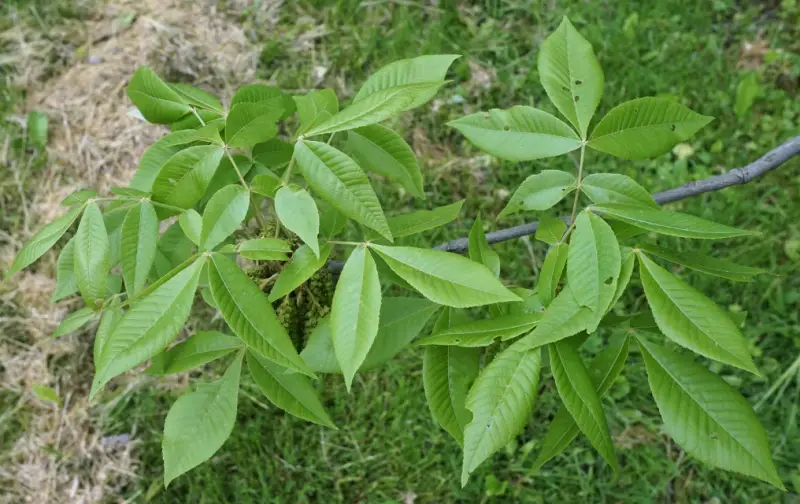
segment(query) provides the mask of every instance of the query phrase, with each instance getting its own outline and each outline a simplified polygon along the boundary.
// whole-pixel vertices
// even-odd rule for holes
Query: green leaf
[[[156,177],[152,185],[153,199],[154,201],[185,209],[193,207],[204,195],[215,173],[224,153],[224,148],[217,146],[194,146],[181,151],[170,158],[163,166]],[[167,215],[173,215],[179,212],[171,211]],[[160,208],[159,215],[164,210]]]
[[[464,307],[477,306],[501,302],[520,301],[520,298],[507,289],[493,273],[484,266],[456,254],[433,250],[408,247],[396,247],[373,244],[369,247],[376,251],[392,270],[426,297],[439,304],[456,307]]]
[[[284,327],[279,321],[272,306],[256,284],[242,272],[234,261],[221,254],[212,254],[208,269],[209,283],[213,297],[224,318],[235,334],[247,344],[248,348],[279,365],[310,376],[314,375],[298,355],[292,342]]]
[[[658,233],[681,237],[701,239],[722,239],[743,236],[748,236],[755,233],[712,222],[692,215],[675,212],[670,212],[630,205],[609,203],[593,205],[591,209],[604,215],[633,225],[637,227]]]
[[[648,97],[631,100],[615,107],[600,121],[593,131],[587,146],[620,158],[635,160],[651,158],[669,152],[677,143],[687,140],[699,130],[712,121],[712,117],[700,115],[672,100]]]
[[[577,300],[580,304],[589,308],[595,313],[594,321],[587,328],[588,332],[593,332],[602,317],[610,306],[615,294],[621,266],[621,255],[616,237],[608,224],[601,218],[587,211],[580,214],[576,220],[575,227],[569,244],[567,268],[567,280]]]
[[[578,303],[569,285],[566,285],[559,293],[547,308],[538,325],[531,333],[520,340],[520,344],[524,344],[531,348],[535,348],[564,339],[585,330],[588,323],[592,321],[594,314],[590,309]]]
[[[48,251],[61,237],[83,211],[83,206],[71,210],[64,215],[53,221],[36,233],[31,240],[27,242],[16,256],[12,265],[6,274],[6,280],[17,272],[33,263]]]
[[[78,288],[87,305],[91,307],[99,306],[103,301],[106,295],[106,278],[110,268],[110,249],[109,240],[101,211],[95,202],[91,201],[87,205],[75,236],[74,261],[75,277]]]
[[[279,89],[261,84],[251,84],[239,88],[234,95],[231,101],[231,107],[241,103],[269,105],[272,108],[280,108],[284,109],[281,119],[287,119],[295,110],[295,104],[291,97]]]
[[[104,307],[100,319],[95,335],[93,350],[93,360],[95,367],[99,366],[101,353],[105,345],[119,321],[123,318],[123,314],[117,303],[108,307]]]
[[[543,316],[538,313],[524,314],[506,315],[495,318],[473,321],[453,326],[424,338],[417,342],[418,346],[435,345],[470,347],[483,347],[493,344],[497,339],[504,341],[512,339],[532,330]]]
[[[734,281],[745,282],[752,282],[755,275],[766,273],[763,269],[740,265],[727,260],[704,255],[681,253],[670,251],[653,245],[641,244],[637,248],[651,254],[700,272]]]
[[[382,298],[378,330],[375,340],[358,371],[366,371],[377,367],[388,361],[409,344],[422,330],[433,313],[440,307],[425,299],[418,298],[390,297]],[[325,373],[341,373],[341,369],[335,355],[328,317],[324,317],[311,333],[301,356],[313,371]]]
[[[217,112],[201,109],[196,111],[196,113],[188,114],[180,119],[171,123],[170,128],[172,132],[191,130],[195,130],[204,127],[200,119],[208,126],[213,127],[218,132],[224,128],[225,121],[223,116]]]
[[[186,114],[190,113],[192,109],[181,96],[166,83],[159,78],[149,67],[141,66],[134,74],[126,88],[126,93],[142,115],[149,123],[168,124],[176,121]]]
[[[153,184],[162,167],[175,155],[179,152],[187,148],[190,144],[200,141],[197,130],[178,131],[171,133],[163,137],[150,146],[141,157],[138,167],[130,183],[130,187],[148,194],[152,191]]]
[[[37,149],[41,150],[46,147],[48,139],[48,126],[49,120],[46,114],[37,110],[33,110],[28,114],[26,123],[27,136],[30,141]]]
[[[255,176],[250,184],[250,188],[252,192],[271,198],[274,198],[277,190],[281,185],[282,181],[278,176],[273,173],[263,173]]]
[[[406,190],[415,197],[425,199],[422,175],[414,153],[402,137],[392,130],[379,124],[374,124],[356,129],[348,132],[347,150],[362,168],[379,174],[398,183]]]
[[[292,255],[291,260],[281,271],[269,295],[269,301],[272,302],[283,297],[293,291],[307,280],[313,276],[316,271],[325,266],[331,251],[331,244],[326,244],[321,247],[319,257],[315,255],[309,246],[305,245],[298,248]]]
[[[703,366],[690,359],[647,341],[643,338],[637,338],[646,365],[650,386],[662,417],[667,433],[688,453],[704,463],[757,478],[785,490],[771,457],[767,435],[749,403],[733,388],[722,379]]]
[[[622,221],[617,220],[613,220],[608,222],[617,237],[617,238],[620,243],[623,241],[633,237],[638,236],[647,232],[648,231]]]
[[[193,243],[187,238],[182,229],[179,222],[175,222],[162,234],[158,241],[156,254],[155,269],[158,273],[159,277],[185,261],[190,257],[193,247]]]
[[[446,124],[457,129],[473,144],[480,149],[496,157],[512,161],[522,161],[539,159],[561,155],[576,149],[581,145],[580,139],[571,127],[551,114],[532,107],[519,105],[506,109],[492,109],[488,112],[480,112],[457,119]]]
[[[408,84],[432,83],[438,81],[443,81],[448,69],[452,63],[460,55],[425,55],[419,57],[395,61],[383,67],[371,75],[363,85],[355,97],[354,102],[360,101],[380,91],[389,89]],[[435,91],[430,91],[419,96],[407,106],[407,109],[415,108],[427,102],[435,96]]]
[[[464,455],[461,481],[462,487],[466,485],[469,475],[485,460],[492,454],[507,445],[525,426],[529,421],[537,394],[541,363],[541,349],[527,349],[516,343],[499,354],[481,372],[472,386],[467,397],[466,405],[473,415],[471,422],[466,426],[464,436]]]
[[[290,258],[285,254],[292,252],[291,246],[283,240],[275,238],[261,238],[259,239],[252,239],[241,243],[238,247],[239,254],[247,258],[257,260],[275,260],[286,261]]]
[[[212,250],[235,231],[239,227],[246,216],[249,204],[249,191],[240,185],[229,185],[219,190],[210,200],[205,210],[202,221],[202,229],[200,237],[200,250]]]
[[[400,112],[414,108],[419,101],[423,99],[427,102],[445,82],[438,81],[406,84],[377,91],[354,103],[325,121],[312,127],[304,136],[308,137],[354,129],[380,122]]]
[[[155,260],[159,235],[159,221],[151,201],[146,200],[129,210],[123,222],[121,232],[121,268],[127,292],[129,298],[133,297],[144,288]]]
[[[734,107],[734,111],[739,118],[744,117],[750,109],[759,92],[758,74],[754,72],[749,72],[738,82]]]
[[[603,408],[597,392],[596,384],[585,367],[572,340],[562,340],[549,345],[550,364],[558,392],[567,410],[578,426],[594,447],[618,475],[619,469],[609,429]]]
[[[214,175],[209,183],[204,195],[197,204],[196,208],[203,213],[210,199],[221,189],[233,184],[240,184],[240,178],[237,169],[247,181],[249,175],[257,169],[252,161],[245,155],[235,154],[229,157],[225,155],[221,160]]]
[[[236,418],[243,351],[240,352],[231,363],[222,378],[215,382],[199,384],[196,390],[180,397],[170,409],[165,421],[162,448],[164,463],[164,479],[165,487],[176,478],[212,457],[219,449],[232,432]]]
[[[90,321],[96,316],[96,312],[91,308],[87,306],[72,313],[65,317],[56,329],[52,337],[55,338],[63,336],[75,331],[82,327]]]
[[[83,189],[74,192],[61,201],[61,205],[66,206],[71,206],[77,204],[81,204],[97,196],[97,192],[95,190]]]
[[[310,247],[316,256],[320,255],[319,244],[319,214],[316,204],[310,194],[299,186],[291,185],[280,187],[275,196],[275,211],[281,223],[290,231],[294,233],[306,244]]]
[[[452,204],[435,208],[432,210],[419,210],[391,217],[387,221],[393,237],[397,238],[411,235],[439,227],[456,219],[460,213],[464,200],[460,200]]]
[[[635,265],[635,256],[631,248],[623,247],[621,251],[622,262],[621,265],[619,278],[617,282],[616,291],[612,300],[609,306],[610,310],[618,302],[628,285]]]
[[[299,118],[301,131],[314,123],[321,114],[325,113],[332,116],[339,112],[339,106],[338,99],[333,89],[324,89],[322,90],[312,91],[304,95],[297,95],[292,97],[296,105]]]
[[[59,255],[56,268],[56,286],[52,295],[51,302],[55,302],[77,292],[78,288],[74,272],[74,251],[75,241],[73,237],[66,244]]]
[[[543,264],[539,274],[538,289],[539,298],[544,305],[548,306],[556,295],[556,291],[567,261],[569,248],[566,243],[560,243],[550,248],[547,253]]]
[[[277,133],[277,127],[276,123],[283,113],[283,108],[276,108],[269,104],[259,103],[240,103],[233,106],[226,119],[225,132],[226,143],[231,147],[249,147],[273,138]]]
[[[353,377],[365,359],[377,335],[381,302],[381,289],[376,267],[370,253],[364,245],[355,248],[346,262],[337,284],[332,303],[330,323],[333,344],[336,356],[344,375],[346,387],[350,392]]]
[[[607,346],[589,363],[588,372],[598,396],[602,397],[612,385],[621,372],[627,359],[628,353],[629,339],[626,335]],[[564,450],[579,434],[580,429],[567,408],[563,404],[551,422],[550,427],[542,443],[542,447],[538,456],[533,465],[532,471],[536,471],[548,461]]]
[[[247,362],[250,373],[259,388],[271,403],[293,415],[305,420],[335,429],[336,427],[325,410],[318,397],[314,387],[308,378],[297,373],[287,374],[286,369],[271,362],[248,350],[247,355]]]
[[[313,191],[331,204],[348,217],[378,232],[391,241],[392,235],[379,201],[365,173],[352,159],[332,146],[320,142],[300,141],[294,146],[297,166]]]
[[[431,346],[425,348],[423,363],[423,382],[426,399],[435,420],[463,447],[464,431],[473,415],[466,407],[466,399],[470,387],[478,375],[480,352],[477,348],[464,348],[449,346]],[[446,307],[435,324],[434,332],[447,330],[453,323],[458,323],[452,309]]]
[[[37,398],[43,401],[56,403],[56,404],[60,405],[61,401],[57,391],[50,387],[37,384],[33,384],[31,388]]]
[[[567,172],[552,170],[544,170],[539,173],[528,177],[515,192],[507,205],[500,213],[499,217],[522,211],[540,211],[549,209],[573,191],[577,185],[577,181],[573,175]]]
[[[201,259],[195,261],[155,289],[131,307],[113,329],[100,354],[90,396],[91,400],[109,380],[143,363],[164,349],[176,336],[188,318],[201,272],[205,261]]]
[[[603,93],[604,75],[590,43],[577,31],[565,15],[558,29],[545,39],[538,56],[538,69],[543,87],[552,102],[580,133],[582,138],[586,138],[589,124]]]
[[[199,367],[223,357],[236,350],[244,348],[241,339],[216,331],[209,331],[197,333],[181,343],[166,351],[163,360],[163,371],[158,374],[166,375],[182,372]]]
[[[631,178],[621,174],[599,173],[589,175],[582,180],[581,189],[594,203],[618,203],[643,206],[651,208],[658,208],[657,204],[647,190],[640,185]]]
[[[211,111],[221,114],[225,113],[224,109],[219,99],[214,95],[196,87],[182,83],[170,83],[169,86],[187,103],[193,106]]]
[[[261,164],[268,169],[277,169],[287,165],[290,161],[294,151],[294,144],[285,141],[278,138],[274,138],[264,142],[253,146],[252,153],[252,157],[254,161]]]
[[[202,217],[198,212],[193,209],[189,209],[182,214],[181,214],[178,221],[181,228],[188,239],[192,241],[195,245],[199,245],[202,227]]]
[[[752,360],[747,343],[739,329],[731,320],[716,304],[701,293],[663,269],[644,255],[639,252],[640,276],[647,299],[658,327],[665,335],[677,343],[695,352],[710,358],[760,375]]]
[[[536,231],[535,238],[543,242],[554,246],[560,242],[566,231],[566,224],[560,219],[547,216],[543,216],[540,221]]]
[[[484,233],[480,215],[478,215],[470,231],[468,239],[468,250],[470,259],[484,265],[498,277],[500,273],[500,262],[499,255],[491,247],[488,242]]]
[[[122,254],[121,247],[122,224],[129,211],[139,203],[136,202],[122,202],[124,206],[112,207],[113,203],[106,208],[103,218],[107,234],[108,234],[110,249],[110,258],[109,263],[112,269],[120,263]]]

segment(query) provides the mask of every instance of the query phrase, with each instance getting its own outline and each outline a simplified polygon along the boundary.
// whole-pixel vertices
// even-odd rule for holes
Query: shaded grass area
[[[259,8],[238,9],[239,2],[220,3],[221,10],[240,19],[263,49],[258,75],[294,91],[331,85],[344,101],[372,71],[396,59],[426,53],[462,53],[449,76],[453,81],[433,103],[394,121],[420,156],[429,199],[415,202],[392,185],[376,182],[386,212],[443,205],[465,197],[461,219],[445,228],[404,242],[422,247],[465,235],[479,212],[490,230],[537,218],[531,215],[494,221],[509,195],[528,175],[542,169],[572,169],[572,161],[566,157],[529,163],[499,162],[480,153],[444,123],[463,114],[526,103],[556,113],[539,84],[536,60],[539,44],[565,13],[594,45],[607,79],[599,116],[624,99],[665,94],[716,120],[680,150],[649,162],[629,162],[589,153],[588,173],[605,171],[629,174],[653,192],[747,163],[799,131],[800,105],[796,100],[800,65],[798,10],[791,2],[605,2],[513,2],[368,3],[319,1],[287,2],[274,29],[262,30]],[[797,502],[800,489],[800,434],[797,429],[798,383],[763,405],[758,415],[767,428],[781,477],[792,493],[783,494],[763,483],[708,468],[690,459],[664,436],[641,359],[635,351],[604,402],[623,471],[617,481],[585,440],[580,438],[536,474],[530,472],[537,448],[559,403],[546,370],[533,419],[520,438],[477,469],[468,487],[460,489],[460,448],[433,423],[425,403],[421,377],[421,353],[413,348],[385,367],[357,377],[353,394],[347,394],[340,378],[328,376],[321,385],[322,397],[339,429],[334,432],[290,417],[265,404],[252,384],[244,383],[235,432],[213,459],[162,490],[161,432],[166,412],[178,395],[154,389],[150,380],[124,396],[98,425],[109,434],[133,432],[139,440],[140,478],[128,497],[157,502],[401,502],[415,495],[417,502],[664,502]],[[799,354],[800,248],[797,159],[757,182],[669,206],[723,223],[762,231],[757,239],[704,242],[647,237],[664,246],[713,254],[771,271],[750,284],[736,284],[680,270],[681,276],[724,307],[749,312],[745,331],[764,379],[719,366],[714,368],[755,403]],[[545,253],[542,244],[526,239],[498,245],[505,278],[525,287],[534,284]],[[733,113],[737,86],[748,70],[758,73],[762,91],[744,117]],[[645,304],[636,279],[619,312],[634,312]],[[587,356],[601,349],[605,333],[585,345]],[[742,52],[746,42],[766,45],[763,54]]]

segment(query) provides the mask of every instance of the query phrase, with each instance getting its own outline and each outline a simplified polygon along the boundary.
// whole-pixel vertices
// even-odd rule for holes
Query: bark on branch
[[[661,192],[653,194],[655,201],[661,205],[693,197],[708,192],[717,191],[731,186],[745,184],[757,178],[778,167],[800,153],[800,135],[786,141],[757,160],[743,167],[733,169],[723,174],[692,182]],[[486,237],[490,244],[497,243],[525,236],[534,234],[538,227],[538,220],[520,225],[487,233]],[[434,247],[438,250],[461,253],[468,250],[468,238],[463,237]],[[336,274],[340,271],[343,265],[340,261],[329,261],[329,269]],[[561,219],[568,221],[570,217],[566,216]]]

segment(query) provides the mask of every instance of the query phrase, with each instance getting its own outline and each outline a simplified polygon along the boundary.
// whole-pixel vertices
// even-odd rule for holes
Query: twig
[[[702,180],[690,182],[675,188],[653,194],[654,200],[661,205],[693,197],[704,193],[717,191],[731,186],[745,184],[780,166],[800,153],[800,135],[786,141],[757,160],[743,167],[733,169],[724,174],[710,177]],[[534,234],[540,224],[536,221],[488,233],[486,237],[489,244],[502,242]],[[462,253],[468,251],[468,237],[463,237],[452,241],[438,245],[433,249],[437,250]],[[328,261],[328,268],[333,273],[339,273],[343,267],[343,263],[339,261]],[[570,216],[564,216],[559,218],[570,225]]]

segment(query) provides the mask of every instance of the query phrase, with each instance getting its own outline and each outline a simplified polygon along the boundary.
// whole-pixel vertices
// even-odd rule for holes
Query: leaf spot
[[[574,95],[574,101],[577,102],[579,101],[580,97],[576,95],[575,97]]]
[[[675,124],[671,124],[670,130],[674,132],[676,130],[676,126]]]
[[[576,85],[580,85],[584,82],[582,80],[578,79],[574,81]]]
[[[718,439],[719,436],[718,435],[716,432],[712,432],[710,433],[710,437],[713,441],[714,440]]]
[[[508,131],[512,128],[507,124],[503,126],[503,130],[506,131]]]
[[[613,277],[609,277],[603,282],[607,285],[610,285],[613,281]]]
[[[564,86],[562,86],[562,90],[566,92],[568,92],[571,90],[568,87]]]

